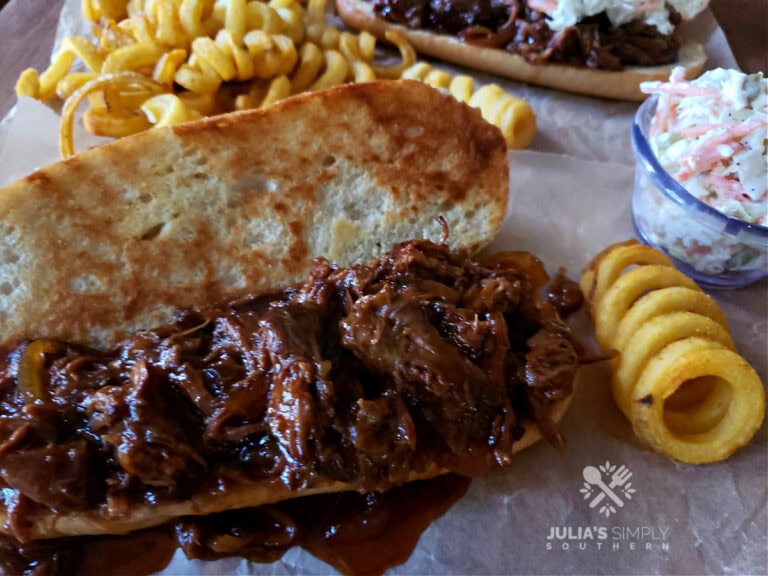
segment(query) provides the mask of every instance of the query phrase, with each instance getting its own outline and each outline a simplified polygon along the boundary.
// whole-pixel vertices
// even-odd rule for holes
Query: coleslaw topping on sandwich
[[[700,0],[690,1],[674,0],[668,3],[663,0],[587,0],[527,0],[530,7],[547,15],[549,27],[554,30],[561,30],[574,25],[585,18],[592,17],[604,12],[612,25],[619,26],[638,19],[654,27],[662,34],[672,34],[675,28],[669,5],[685,19],[690,19],[708,3]]]

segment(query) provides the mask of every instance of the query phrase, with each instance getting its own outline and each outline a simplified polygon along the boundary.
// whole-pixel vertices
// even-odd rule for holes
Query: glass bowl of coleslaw
[[[768,133],[768,93],[761,75],[747,76],[739,72],[717,69],[692,82],[685,82],[681,72],[673,72],[670,83],[646,83],[645,90],[654,94],[638,108],[632,127],[632,139],[637,165],[632,207],[635,232],[644,242],[666,252],[678,268],[698,282],[711,287],[734,288],[742,287],[768,276],[768,207],[768,159],[766,152]]]

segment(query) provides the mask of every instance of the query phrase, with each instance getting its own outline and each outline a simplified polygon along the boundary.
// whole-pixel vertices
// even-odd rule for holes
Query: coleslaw
[[[528,5],[535,10],[545,13],[549,18],[547,24],[553,30],[560,30],[574,25],[582,19],[605,12],[609,20],[613,25],[618,26],[639,19],[656,28],[662,34],[668,35],[673,33],[675,26],[671,21],[665,0],[579,0],[528,0]],[[706,4],[706,0],[698,0],[683,2],[672,0],[671,5],[686,19],[690,19]]]
[[[644,82],[640,88],[646,93],[657,95],[656,107],[646,136],[654,154],[661,165],[688,193],[726,216],[761,227],[768,224],[768,83],[761,73],[747,75],[735,70],[715,69],[690,82],[685,80],[683,68],[675,68],[669,82]],[[741,242],[736,238],[706,228],[663,203],[659,203],[652,227],[653,241],[668,250],[670,254],[687,262],[697,270],[711,274],[766,266],[765,252]]]

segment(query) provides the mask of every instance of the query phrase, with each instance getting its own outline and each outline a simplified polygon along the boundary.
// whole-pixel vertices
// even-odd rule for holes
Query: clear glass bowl
[[[632,206],[635,232],[642,241],[667,253],[679,269],[701,284],[712,287],[729,288],[743,287],[768,276],[768,228],[729,217],[706,204],[689,193],[665,171],[655,156],[647,138],[649,128],[656,106],[656,96],[652,96],[640,106],[635,116],[632,129],[632,141],[637,164]]]

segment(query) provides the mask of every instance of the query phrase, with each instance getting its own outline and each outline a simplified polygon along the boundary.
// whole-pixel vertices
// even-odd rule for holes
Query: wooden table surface
[[[25,68],[32,67],[42,71],[48,64],[59,13],[64,0],[9,0],[8,4],[0,10],[0,119],[15,103],[14,85],[19,74]],[[768,0],[712,0],[712,9],[725,32],[739,65],[746,71],[768,70]]]

